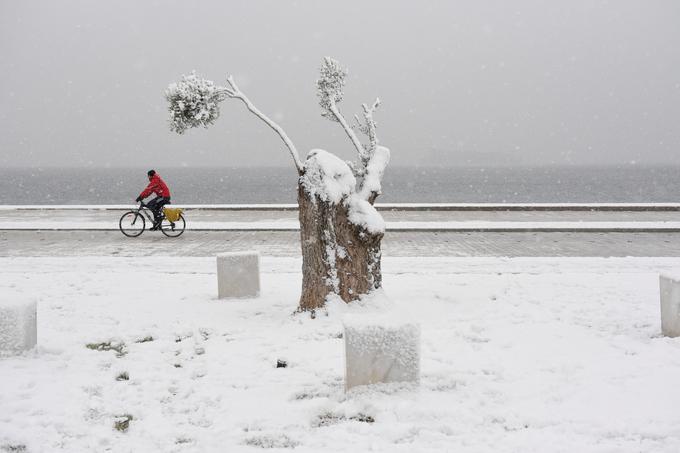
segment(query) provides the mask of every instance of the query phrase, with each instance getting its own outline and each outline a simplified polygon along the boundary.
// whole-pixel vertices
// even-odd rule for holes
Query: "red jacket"
[[[154,193],[159,197],[170,197],[170,192],[166,184],[160,177],[157,172],[151,179],[147,187],[140,193],[140,198],[145,198]]]

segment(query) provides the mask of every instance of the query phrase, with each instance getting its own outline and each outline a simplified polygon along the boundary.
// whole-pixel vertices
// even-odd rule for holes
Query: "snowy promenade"
[[[389,228],[382,245],[386,256],[680,256],[680,205],[507,205],[502,207],[487,205],[431,205],[385,206],[382,213]],[[117,231],[117,221],[124,207],[90,209],[74,207],[35,209],[0,207],[0,256],[209,256],[226,251],[257,250],[268,256],[300,256],[297,212],[292,205],[260,206],[236,206],[207,209],[188,208],[186,212],[188,231],[179,239],[168,239],[156,232],[146,232],[137,239],[126,238]]]
[[[383,255],[387,257],[404,256],[512,257],[533,256],[578,257],[582,256],[613,257],[637,256],[644,257],[680,257],[680,233],[578,232],[425,232],[421,231],[403,232],[388,232],[383,242]],[[256,250],[265,256],[286,257],[300,256],[299,232],[292,231],[188,231],[178,239],[167,238],[156,232],[146,232],[139,238],[127,238],[117,231],[0,231],[0,257],[29,256],[57,257],[78,256],[185,256],[207,257],[222,252]]]

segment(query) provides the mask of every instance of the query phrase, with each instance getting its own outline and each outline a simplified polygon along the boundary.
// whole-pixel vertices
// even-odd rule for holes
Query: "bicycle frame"
[[[153,214],[146,204],[142,202],[138,208],[136,209],[132,209],[132,211],[145,216],[152,226],[154,221]],[[133,223],[134,225],[134,220]]]

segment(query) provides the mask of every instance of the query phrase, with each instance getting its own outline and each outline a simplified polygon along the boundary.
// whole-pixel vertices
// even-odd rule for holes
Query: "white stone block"
[[[32,348],[37,344],[37,304],[34,300],[26,299],[25,296],[18,295],[14,298],[8,294],[8,299],[0,301],[0,355],[13,355]]]
[[[416,323],[378,315],[365,314],[365,316],[349,316],[344,319],[345,363],[345,386],[347,390],[355,386],[379,383],[402,382],[419,382],[420,368],[420,326]]]
[[[663,335],[671,337],[676,337],[680,336],[680,275],[670,276],[672,275],[660,275],[660,282],[661,326]]]
[[[260,286],[259,263],[259,254],[256,252],[233,252],[218,254],[217,258],[218,298],[246,298],[259,296]]]

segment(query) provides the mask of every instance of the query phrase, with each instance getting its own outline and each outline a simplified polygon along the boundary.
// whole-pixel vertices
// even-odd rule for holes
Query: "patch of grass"
[[[302,391],[297,393],[293,395],[293,400],[305,400],[319,398],[325,398],[331,395],[327,392],[315,390],[310,390],[308,391]]]
[[[300,443],[290,438],[284,434],[277,435],[265,435],[250,437],[245,440],[245,444],[265,449],[278,448],[294,448],[300,445]]]
[[[116,380],[119,381],[127,381],[129,380],[129,376],[128,372],[122,372],[116,376]]]
[[[193,333],[191,331],[190,333],[183,335],[176,335],[175,342],[177,343],[181,342],[186,339],[193,337]]]
[[[318,416],[312,424],[315,427],[321,427],[328,426],[349,420],[354,421],[365,423],[373,423],[376,421],[372,416],[360,413],[351,417],[347,417],[343,415],[330,412],[326,412]]]
[[[143,343],[150,342],[154,341],[154,338],[151,336],[147,336],[135,341],[135,343]]]
[[[328,426],[339,423],[347,419],[343,416],[338,414],[330,413],[332,412],[328,412],[318,416],[312,424],[315,427],[321,427]]]
[[[205,342],[206,341],[211,337],[212,333],[210,330],[206,329],[199,329],[199,332]]]
[[[355,421],[366,423],[374,423],[375,421],[374,417],[364,414],[360,413],[355,416],[350,417],[349,419]]]
[[[133,416],[129,414],[124,414],[117,417],[116,418],[114,422],[114,429],[121,432],[125,432],[128,430],[130,422],[131,421],[133,420]]]
[[[13,444],[3,444],[5,445],[0,445],[0,451],[7,452],[16,453],[27,452],[27,448],[25,445]]]
[[[91,343],[85,344],[88,349],[100,351],[108,351],[112,350],[116,352],[116,357],[122,357],[127,354],[127,351],[124,343],[120,342],[121,343],[114,343],[110,342]]]

